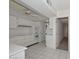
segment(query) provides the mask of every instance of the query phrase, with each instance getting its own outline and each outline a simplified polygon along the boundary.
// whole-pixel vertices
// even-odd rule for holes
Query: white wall
[[[49,47],[55,49],[57,49],[55,48],[59,45],[60,41],[64,38],[64,26],[62,22],[62,21],[59,20],[55,18],[50,18],[49,21],[48,29],[47,29],[46,42],[47,47]]]
[[[68,24],[66,22],[64,25],[64,37],[68,37]]]
[[[66,10],[57,11],[57,18],[62,17],[69,17],[70,15],[70,10],[68,9]]]
[[[57,18],[56,23],[56,47],[58,47],[58,46],[63,38],[64,38],[64,25],[61,20],[58,20]]]
[[[46,42],[46,46],[51,48],[56,49],[56,18],[50,18],[49,20],[49,24],[47,29]]]

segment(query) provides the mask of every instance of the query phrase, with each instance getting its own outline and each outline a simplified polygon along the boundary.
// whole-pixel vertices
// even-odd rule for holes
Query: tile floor
[[[26,59],[69,59],[69,52],[67,51],[57,49],[53,49],[46,47],[44,43],[41,43],[37,44],[28,48],[26,52]]]

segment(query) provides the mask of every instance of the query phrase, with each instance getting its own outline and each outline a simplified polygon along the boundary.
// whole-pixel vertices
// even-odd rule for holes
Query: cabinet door
[[[9,59],[25,59],[25,52],[23,51],[21,52],[20,52],[14,55],[9,57]]]
[[[18,18],[18,25],[22,25],[33,26],[33,22],[29,20],[22,18]]]
[[[10,16],[9,19],[9,27],[12,28],[16,28],[17,26],[17,20],[15,16]]]

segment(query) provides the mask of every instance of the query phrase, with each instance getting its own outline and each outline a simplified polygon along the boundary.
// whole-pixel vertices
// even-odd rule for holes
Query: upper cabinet
[[[19,18],[18,19],[18,25],[22,25],[33,26],[33,22],[29,20],[26,18],[27,19]]]

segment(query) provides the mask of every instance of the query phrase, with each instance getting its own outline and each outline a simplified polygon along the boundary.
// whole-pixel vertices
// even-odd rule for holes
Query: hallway
[[[68,36],[68,32],[69,34],[68,29],[68,21],[69,21],[68,17],[63,17],[65,18],[59,18],[60,22],[61,20],[62,25],[60,26],[63,26],[58,28],[60,28],[59,31],[61,29],[59,36],[60,37],[56,39],[59,40],[60,40],[59,45],[58,45],[57,49],[65,50],[68,51],[68,39],[69,41]],[[61,41],[60,39],[61,35],[62,35]],[[58,24],[58,26],[59,26],[59,25]]]

